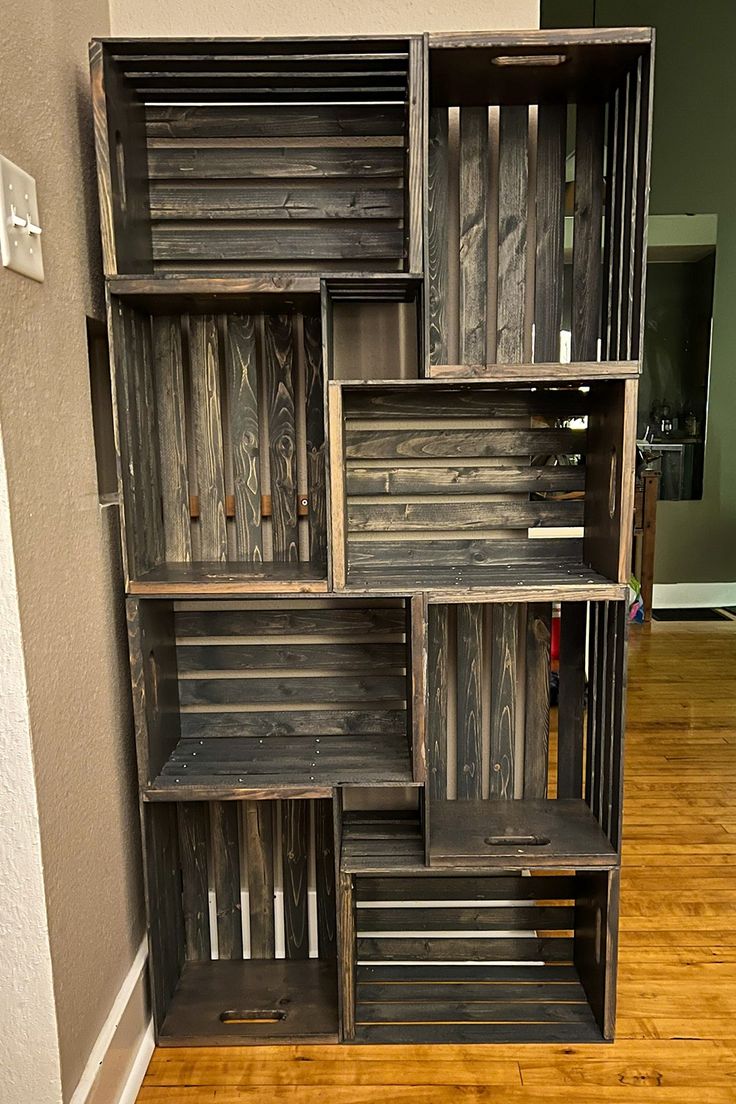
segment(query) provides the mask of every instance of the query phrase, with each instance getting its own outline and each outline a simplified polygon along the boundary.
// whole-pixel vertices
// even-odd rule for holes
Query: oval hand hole
[[[262,1024],[275,1023],[285,1020],[288,1014],[284,1009],[237,1009],[224,1011],[219,1016],[220,1021],[225,1024],[244,1024],[251,1023]]]
[[[524,835],[512,836],[490,836],[485,838],[484,841],[487,845],[494,846],[544,846],[549,844],[551,840],[547,837],[538,835]]]

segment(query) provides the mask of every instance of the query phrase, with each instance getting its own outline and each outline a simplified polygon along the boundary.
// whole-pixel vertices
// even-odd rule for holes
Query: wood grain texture
[[[189,337],[192,398],[192,412],[199,505],[200,555],[203,560],[227,561],[227,544],[220,378],[220,355],[216,315],[191,315],[189,319]]]
[[[308,806],[304,801],[290,801],[282,802],[282,852],[284,899],[284,925],[286,957],[290,959],[307,959],[309,954],[308,909]]]
[[[241,959],[243,954],[240,886],[240,842],[238,808],[235,804],[226,802],[212,802],[210,806],[210,834],[217,919],[218,949],[218,959]]]
[[[428,762],[427,735],[428,651],[427,626],[427,604],[425,595],[414,595],[409,602],[407,613],[407,630],[406,635],[410,645],[409,653],[411,662],[406,675],[406,698],[410,722],[409,727],[411,738],[413,777],[415,782],[423,783],[427,781]]]
[[[516,688],[518,657],[518,606],[513,603],[502,603],[494,606],[491,625],[491,645],[490,668],[491,690],[490,779],[490,797],[498,799],[512,799],[515,793],[516,777],[518,770],[516,740],[517,733]]]
[[[488,133],[488,113],[486,108],[473,107],[460,110],[459,216],[460,270],[459,314],[460,344],[460,361],[470,363],[483,362],[486,358],[488,265],[487,201],[489,168]]]
[[[356,945],[355,908],[353,893],[353,879],[351,875],[341,871],[338,880],[338,908],[337,917],[338,939],[338,993],[341,1028],[341,1039],[348,1041],[355,1037],[355,993]]]
[[[185,398],[180,317],[174,316],[157,316],[152,319],[153,358],[155,366],[156,403],[161,471],[165,559],[177,561],[192,561],[191,522],[189,514],[189,488],[186,431]]]
[[[573,251],[572,359],[588,361],[597,359],[598,340],[601,335],[601,229],[604,185],[603,176],[603,104],[583,102],[577,108],[574,231]],[[603,359],[612,359],[614,350],[610,349]]]
[[[424,151],[424,39],[418,35],[409,39],[409,58],[407,100],[407,133],[408,145],[407,160],[408,164],[406,192],[407,196],[407,267],[409,272],[419,274],[423,273],[423,200],[424,196],[423,177]]]
[[[248,879],[251,957],[257,959],[267,959],[274,957],[275,947],[274,920],[274,863],[273,840],[273,805],[269,802],[249,801],[244,804],[244,826]]]
[[[527,324],[525,316],[525,288],[527,261],[528,128],[528,107],[516,105],[502,107],[500,113],[499,156],[499,208],[497,298],[497,334],[496,361],[501,364],[521,361],[524,356],[525,329]]]
[[[444,364],[448,358],[447,331],[448,255],[448,200],[449,178],[448,155],[448,116],[446,108],[431,108],[429,112],[429,133],[427,199],[427,228],[428,306],[427,311],[429,364]]]
[[[430,797],[440,799],[447,797],[447,753],[448,692],[447,679],[448,647],[448,609],[446,605],[430,605],[428,609],[428,696],[427,719],[428,775]]]
[[[336,912],[337,908],[336,881],[335,843],[333,821],[333,804],[331,800],[326,799],[313,802],[315,829],[315,852],[318,943],[319,957],[324,960],[334,960],[337,952]]]
[[[550,695],[550,647],[552,606],[546,603],[529,603],[526,612],[526,639],[524,751],[523,796],[532,799],[547,798]]]
[[[324,393],[324,377],[322,353],[322,334],[320,317],[316,315],[305,315],[303,321],[303,341],[306,378],[305,396],[306,406],[306,428],[307,472],[309,507],[309,539],[310,563],[327,565],[327,504],[325,467],[326,463]]]
[[[347,567],[346,499],[345,488],[343,406],[343,397],[341,387],[331,381],[328,386],[328,435],[330,494],[329,500],[330,508],[329,528],[330,572],[332,584],[336,590],[344,589],[346,583]]]
[[[227,318],[227,367],[230,415],[230,446],[232,451],[233,485],[235,500],[235,543],[238,560],[262,562],[260,456],[259,399],[257,356],[257,337],[255,317],[247,315],[232,315]]]
[[[457,611],[457,798],[480,798],[482,785],[481,739],[482,717],[483,627],[483,606],[479,604],[461,604]]]
[[[209,887],[208,872],[208,829],[209,821],[207,804],[198,803],[182,803],[177,805],[179,838],[179,849],[182,872],[182,906],[184,922],[185,956],[187,961],[209,960],[211,956],[208,891]]]
[[[295,406],[294,401],[294,352],[293,319],[291,315],[270,315],[265,318],[265,375],[267,391],[269,438],[269,450],[271,477],[273,557],[275,561],[297,562],[299,558],[298,540]]]
[[[564,200],[567,108],[565,104],[539,104],[537,121],[536,230],[535,291],[534,321],[535,325],[534,358],[536,362],[553,362],[559,359],[564,267]]]
[[[586,603],[563,603],[561,610],[559,680],[557,796],[561,798],[581,798],[583,791],[583,731],[586,689],[586,645],[588,612]]]

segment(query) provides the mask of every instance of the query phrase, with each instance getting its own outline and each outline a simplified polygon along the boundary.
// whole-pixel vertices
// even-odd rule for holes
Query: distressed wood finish
[[[499,145],[499,198],[497,299],[498,303],[496,359],[500,363],[513,363],[524,359],[527,322],[526,317],[527,216],[528,164],[528,108],[524,106],[501,107]]]
[[[248,872],[250,934],[250,949],[253,958],[273,958],[275,950],[274,909],[273,828],[273,807],[269,802],[245,802],[245,837]]]
[[[583,724],[585,700],[586,675],[585,671],[587,608],[586,603],[565,603],[562,608],[560,635],[557,794],[561,798],[580,798],[583,792]]]
[[[564,254],[564,198],[567,104],[539,104],[537,120],[536,177],[536,239],[534,319],[535,323],[534,362],[553,362],[560,357],[560,333],[562,326],[562,309]]]
[[[228,803],[218,802],[210,805],[210,833],[213,867],[213,878],[217,910],[218,959],[239,959],[243,955],[240,892],[240,840],[238,810],[236,806]]]
[[[231,444],[233,460],[233,485],[235,500],[235,542],[238,560],[259,562],[263,557],[261,526],[260,469],[259,391],[256,348],[257,338],[255,319],[251,316],[236,316],[228,320],[227,330],[229,350],[228,365],[231,424]]]
[[[516,605],[504,603],[494,607],[492,625],[491,666],[490,672],[491,690],[490,795],[495,798],[507,800],[514,797],[518,769],[517,756],[517,718],[515,692],[517,679],[518,647],[518,609]]]
[[[459,217],[460,221],[459,244],[460,284],[459,322],[460,334],[460,358],[462,362],[476,363],[486,360],[486,304],[488,288],[488,231],[486,215],[489,168],[488,135],[488,111],[482,108],[463,108],[460,113]]]
[[[526,609],[526,646],[523,797],[531,799],[547,798],[549,728],[551,607],[547,604],[532,603]]]
[[[271,474],[272,512],[272,530],[274,557],[276,561],[298,561],[297,487],[296,474],[296,435],[294,397],[293,330],[291,316],[268,316],[265,320],[265,369],[269,398],[267,413],[269,429],[269,450]]]
[[[480,796],[482,783],[481,770],[482,689],[483,643],[483,606],[462,604],[457,609],[457,789],[459,798],[475,798]]]

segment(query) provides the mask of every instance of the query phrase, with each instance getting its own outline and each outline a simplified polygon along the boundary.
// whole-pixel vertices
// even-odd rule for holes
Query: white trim
[[[736,605],[736,582],[720,582],[716,583],[691,583],[655,584],[653,590],[653,608],[706,608]]]
[[[140,1046],[132,1065],[126,1082],[119,1096],[117,1104],[134,1104],[142,1084],[147,1069],[155,1048],[153,1021],[151,1020],[141,1041]]]
[[[114,1000],[109,1013],[92,1048],[83,1073],[71,1098],[69,1104],[85,1104],[95,1086],[122,1019],[147,965],[148,951],[147,939],[144,937],[128,972]],[[131,1073],[141,1058],[147,1036],[146,1035],[136,1055]],[[128,1091],[129,1077],[123,1092]]]

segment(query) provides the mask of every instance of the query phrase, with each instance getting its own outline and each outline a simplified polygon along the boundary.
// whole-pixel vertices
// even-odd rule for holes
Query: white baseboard
[[[91,1052],[83,1074],[68,1104],[133,1104],[143,1079],[154,1045],[147,991],[147,940],[144,939],[119,990]]]
[[[653,608],[693,608],[731,606],[736,605],[736,582],[720,582],[718,583],[698,583],[655,584],[653,590]]]

